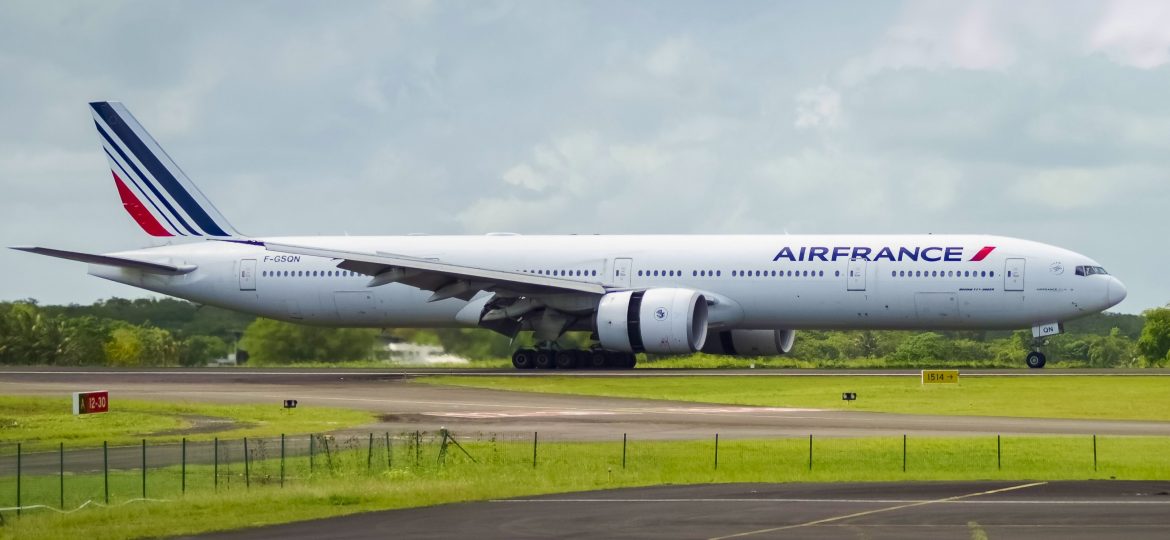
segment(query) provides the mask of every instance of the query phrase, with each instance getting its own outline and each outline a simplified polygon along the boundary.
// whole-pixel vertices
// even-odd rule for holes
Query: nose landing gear
[[[1041,351],[1030,351],[1026,357],[1026,363],[1029,368],[1037,369],[1045,367],[1046,362],[1046,357]]]
[[[1063,324],[1059,322],[1051,322],[1049,323],[1037,324],[1032,327],[1031,351],[1026,355],[1026,363],[1029,368],[1036,369],[1043,368],[1046,363],[1046,357],[1041,348],[1046,344],[1046,338],[1063,332]]]

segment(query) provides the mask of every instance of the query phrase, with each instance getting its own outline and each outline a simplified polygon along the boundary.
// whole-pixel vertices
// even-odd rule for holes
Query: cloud
[[[802,91],[795,97],[797,101],[795,127],[799,129],[814,128],[833,128],[838,126],[842,120],[841,96],[838,92],[826,86],[822,85]]]
[[[1110,206],[1125,198],[1146,192],[1151,186],[1164,185],[1170,175],[1161,171],[1138,166],[1117,166],[1098,168],[1064,168],[1033,171],[1022,173],[1008,193],[1016,199],[1061,210],[1085,210],[1098,209]]]
[[[856,85],[885,71],[916,69],[1000,70],[1010,67],[1017,58],[1016,48],[1004,30],[1003,10],[1013,10],[1010,6],[985,2],[971,3],[961,7],[951,4],[932,2],[910,3],[897,23],[890,28],[872,51],[850,61],[841,69],[839,76],[844,85]]]
[[[1090,51],[1099,51],[1120,64],[1141,69],[1153,69],[1170,62],[1170,4],[1165,2],[1138,0],[1113,0],[1107,4],[1103,16],[1089,36],[1088,45]]]
[[[1166,303],[1170,285],[1148,269],[1167,265],[1165,253],[1128,251],[1115,238],[1167,232],[1162,216],[1170,198],[1170,111],[1165,8],[1161,4],[989,1],[960,4],[931,2],[832,4],[611,4],[544,2],[475,4],[354,2],[341,9],[322,4],[214,4],[195,12],[161,4],[15,2],[0,20],[0,70],[16,75],[0,87],[0,244],[31,243],[109,251],[149,244],[121,210],[84,105],[94,98],[121,99],[238,228],[258,234],[357,234],[522,232],[527,233],[991,233],[1034,238],[1095,256],[1132,286],[1129,311]],[[0,283],[0,298],[38,297],[53,303],[143,293],[83,277],[80,267],[0,250],[0,263],[13,278]]]

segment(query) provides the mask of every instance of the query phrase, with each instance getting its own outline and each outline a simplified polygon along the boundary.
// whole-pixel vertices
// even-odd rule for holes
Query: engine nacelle
[[[601,298],[597,313],[597,332],[601,346],[608,350],[624,352],[646,352],[660,354],[686,354],[700,350],[706,341],[708,317],[707,299],[695,290],[670,288],[659,288],[642,291],[626,291],[607,294]]]
[[[785,354],[791,351],[795,337],[795,330],[728,330],[719,332],[708,340],[702,349],[704,353],[719,355],[751,357],[762,356],[776,356]]]

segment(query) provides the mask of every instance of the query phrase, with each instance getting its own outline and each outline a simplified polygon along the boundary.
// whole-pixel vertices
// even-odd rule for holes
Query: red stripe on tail
[[[985,246],[974,255],[970,260],[970,262],[978,262],[983,260],[996,248],[993,246]]]
[[[121,200],[125,209],[144,231],[153,236],[160,237],[169,237],[174,235],[166,230],[123,182],[115,172],[111,171],[113,175]]]

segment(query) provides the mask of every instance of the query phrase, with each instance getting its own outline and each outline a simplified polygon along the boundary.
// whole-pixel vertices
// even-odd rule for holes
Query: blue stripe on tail
[[[99,124],[95,120],[95,126],[101,135],[117,153],[121,156],[123,161],[137,174],[155,196],[191,235],[198,236],[202,236],[202,234],[191,227],[161,194],[158,190],[132,161],[128,157]]]
[[[232,236],[217,225],[213,220],[184,188],[181,184],[129,127],[107,102],[90,103],[90,105],[134,155],[172,197],[185,211],[209,236]]]

